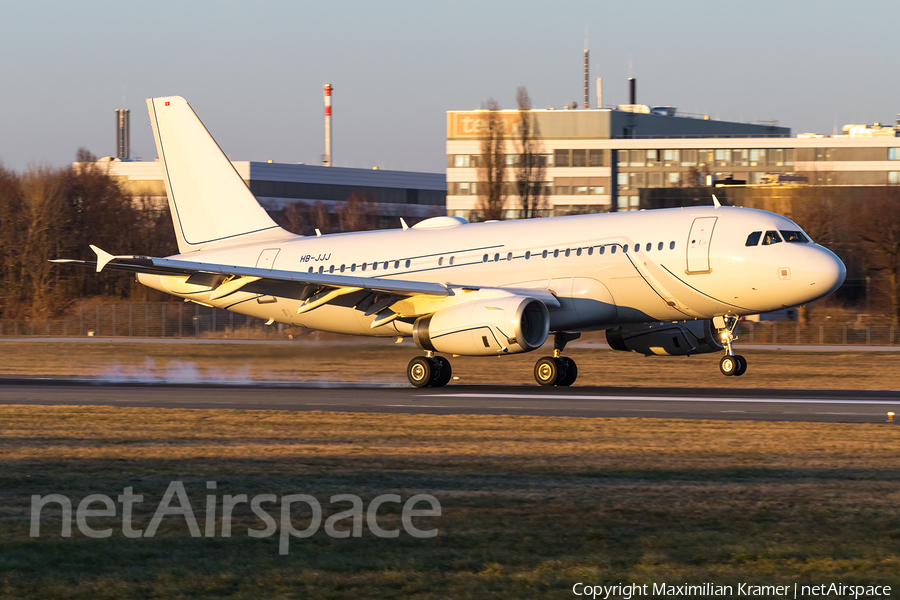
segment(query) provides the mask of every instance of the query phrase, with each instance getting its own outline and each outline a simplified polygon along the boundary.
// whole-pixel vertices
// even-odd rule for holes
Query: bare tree
[[[523,218],[532,218],[538,216],[538,212],[546,207],[545,189],[543,185],[545,174],[545,159],[541,152],[541,145],[537,138],[539,132],[534,117],[530,112],[532,104],[526,87],[522,86],[517,89],[517,102],[520,119],[517,135],[518,153],[518,159],[515,168],[516,190],[518,194]]]
[[[499,113],[500,108],[495,99],[491,98],[481,107],[484,111],[481,121],[481,154],[479,158],[478,168],[479,180],[477,184],[478,208],[485,220],[495,220],[502,219],[506,202],[507,188],[505,184],[506,168],[506,156],[504,151],[505,139],[504,123]]]
[[[877,289],[887,297],[889,303],[891,324],[900,326],[900,188],[880,187],[873,189],[851,213],[852,225],[855,233],[868,251],[870,269],[876,274],[875,284]]]

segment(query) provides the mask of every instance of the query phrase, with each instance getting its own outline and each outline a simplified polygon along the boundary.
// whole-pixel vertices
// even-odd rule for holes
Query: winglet
[[[96,246],[90,244],[90,248],[96,253],[97,257],[96,272],[101,272],[102,270],[114,257],[112,254],[108,253]]]
[[[714,207],[716,208],[720,208],[721,206],[721,204],[717,198],[715,194],[713,194],[712,197],[714,203]]]
[[[315,231],[317,237],[321,237],[322,235],[320,229],[316,228]]]
[[[409,229],[409,227],[403,218],[401,216],[400,220],[402,227],[404,231],[408,229]]]

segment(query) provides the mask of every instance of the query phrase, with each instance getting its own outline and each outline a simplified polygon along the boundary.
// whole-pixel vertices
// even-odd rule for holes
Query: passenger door
[[[700,217],[694,219],[687,242],[687,274],[702,274],[711,272],[709,261],[710,244],[717,217]]]

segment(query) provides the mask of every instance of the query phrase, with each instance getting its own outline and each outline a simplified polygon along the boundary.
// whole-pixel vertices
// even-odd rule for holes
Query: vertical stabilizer
[[[189,105],[182,97],[148,98],[147,103],[170,206],[180,253],[199,250],[206,244],[235,238],[268,230],[280,230],[257,201],[241,177]],[[234,239],[237,244],[244,240]]]

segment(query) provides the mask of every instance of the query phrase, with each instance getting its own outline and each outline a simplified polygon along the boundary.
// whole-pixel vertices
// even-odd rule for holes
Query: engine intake
[[[471,356],[494,355],[504,353],[512,354],[531,351],[543,346],[549,332],[549,311],[543,303],[535,298],[511,295],[472,301],[443,309],[416,320],[413,330],[413,338],[419,349]]]
[[[710,319],[685,322],[663,322],[644,324],[625,325],[606,331],[607,340],[611,348],[616,350],[637,352],[648,356],[655,355],[688,356],[694,354],[721,352],[724,348]]]

